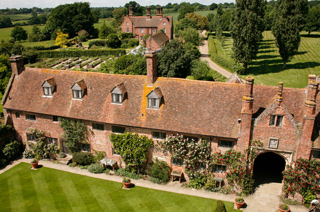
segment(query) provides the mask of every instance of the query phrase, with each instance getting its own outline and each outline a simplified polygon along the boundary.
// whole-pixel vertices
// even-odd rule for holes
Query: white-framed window
[[[82,99],[82,91],[80,90],[72,90],[74,100],[75,99]]]
[[[30,120],[35,121],[36,120],[36,116],[35,115],[27,114],[25,115],[26,119],[26,120]]]
[[[218,143],[218,147],[233,148],[234,144],[234,141],[224,140],[219,140]]]
[[[163,22],[164,27],[166,24],[166,22]]]
[[[143,33],[144,31],[143,27],[142,29],[141,27],[140,32]]]
[[[153,137],[154,139],[158,139],[165,140],[166,138],[166,133],[160,132],[153,132]]]
[[[160,107],[161,102],[162,94],[159,87],[156,88],[150,92],[147,96],[147,108],[154,109],[159,109]]]
[[[143,41],[143,36],[142,37],[141,35],[140,40]]]
[[[121,94],[113,93],[112,94],[112,103],[122,103],[122,95]]]
[[[181,166],[185,165],[184,164],[184,160],[179,158],[176,158],[172,157],[171,161],[172,165]]]
[[[129,28],[126,28],[126,32],[129,33]]]
[[[270,118],[269,126],[274,126],[281,127],[282,125],[283,119],[283,115],[271,115]]]
[[[153,28],[153,33],[156,33],[157,31],[157,29],[155,28]]]
[[[112,126],[112,132],[115,133],[123,134],[125,131],[125,127],[116,126]]]
[[[159,108],[158,105],[158,103],[159,99],[157,98],[148,98],[148,108]]]
[[[277,138],[269,138],[269,143],[268,147],[274,149],[278,149],[279,141],[279,139]]]
[[[94,130],[98,130],[103,131],[104,129],[104,125],[102,124],[94,123],[93,122],[92,127]]]
[[[43,96],[46,97],[52,97],[55,87],[55,80],[54,78],[50,78],[46,80],[42,83],[43,92]]]
[[[58,145],[58,139],[57,138],[47,137],[46,138],[48,144],[53,144]]]
[[[36,141],[36,136],[32,134],[27,134],[27,140],[30,141]]]
[[[164,28],[162,29],[165,34],[166,32],[166,28]]]
[[[129,26],[129,22],[126,22],[126,25]]]
[[[212,172],[222,173],[226,172],[227,168],[227,166],[218,164],[214,164],[212,167]]]
[[[46,96],[52,96],[52,87],[43,87],[43,95]]]

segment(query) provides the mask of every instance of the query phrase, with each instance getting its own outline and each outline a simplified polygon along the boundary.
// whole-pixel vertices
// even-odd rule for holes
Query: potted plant
[[[128,178],[123,178],[123,182],[122,180],[123,186],[125,188],[130,188],[131,182],[132,181]]]
[[[31,162],[32,168],[36,169],[38,166],[38,161],[35,157]]]
[[[235,202],[237,209],[240,209],[245,203],[244,199],[240,197],[238,198],[237,199],[236,197]]]
[[[290,211],[290,209],[288,205],[286,204],[280,204],[279,207],[279,212],[286,212]]]

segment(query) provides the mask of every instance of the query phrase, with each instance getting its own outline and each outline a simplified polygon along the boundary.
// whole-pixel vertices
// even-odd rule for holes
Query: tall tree
[[[180,20],[186,17],[184,16],[189,13],[193,13],[194,11],[194,7],[189,4],[191,3],[185,3],[184,6],[181,7],[179,11],[178,20]]]
[[[95,30],[93,26],[96,20],[90,8],[89,3],[83,3],[79,3],[60,5],[52,10],[46,24],[45,30],[51,37],[55,38],[57,30],[60,29],[64,33],[69,34],[70,37],[74,37],[79,30],[85,30],[91,35],[95,33]]]
[[[134,1],[130,1],[129,3],[126,3],[124,7],[126,8],[126,9],[125,13],[128,14],[129,12],[129,7],[133,8],[132,9],[133,15],[140,16],[142,16],[145,9],[144,7],[140,6],[140,4],[138,4],[138,3]]]
[[[216,15],[215,16],[215,27],[216,37],[220,40],[221,40],[223,33],[222,24],[222,20],[223,10],[221,2],[218,6]]]
[[[27,38],[27,33],[25,29],[24,30],[21,26],[17,26],[13,28],[10,35],[15,41],[19,41],[20,42],[22,40],[26,40]]]
[[[286,69],[286,64],[294,55],[297,51],[299,47],[300,41],[300,32],[303,27],[304,17],[306,16],[308,9],[308,4],[307,0],[278,0],[275,7],[275,14],[272,28],[272,32],[275,37],[277,47],[279,48],[279,52],[282,59],[284,63],[283,68]]]
[[[320,29],[320,7],[312,7],[309,12],[306,18],[306,22],[305,29],[308,33],[309,34],[314,31],[319,31]]]
[[[256,58],[259,46],[259,42],[262,38],[262,33],[264,29],[264,20],[263,22],[266,0],[236,0],[236,10],[235,8],[231,29],[231,33],[233,40],[233,45],[234,57],[237,62],[242,64],[244,68],[244,72],[246,73],[248,65],[252,60]]]

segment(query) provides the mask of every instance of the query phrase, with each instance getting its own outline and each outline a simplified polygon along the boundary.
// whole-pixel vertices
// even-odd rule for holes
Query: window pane
[[[92,125],[93,129],[98,130],[104,130],[104,125],[103,124],[99,124],[93,123]]]
[[[271,115],[270,117],[270,121],[269,125],[271,126],[275,125],[275,117],[277,116]]]
[[[158,132],[153,132],[153,138],[156,139],[166,139],[166,133]]]
[[[36,120],[36,119],[35,115],[26,114],[26,119],[29,120]]]
[[[276,126],[282,126],[282,124],[283,116],[277,116],[277,119]]]
[[[320,158],[320,151],[318,150],[313,150],[312,152],[313,158]]]
[[[20,115],[17,111],[16,114],[16,118],[20,118]]]
[[[175,165],[182,166],[184,162],[183,159],[176,158],[172,158],[172,164]]]
[[[233,148],[234,144],[234,142],[233,141],[223,140],[219,140],[218,145],[220,147],[224,147]]]
[[[58,117],[57,116],[53,116],[53,118],[52,118],[54,122],[58,122]]]
[[[125,131],[125,127],[112,126],[112,132],[115,133],[124,133]]]
[[[212,169],[213,173],[214,172],[222,173],[226,171],[226,166],[224,165],[215,164]]]

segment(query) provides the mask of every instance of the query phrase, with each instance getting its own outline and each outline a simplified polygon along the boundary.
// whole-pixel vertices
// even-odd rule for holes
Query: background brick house
[[[61,145],[63,132],[59,125],[58,117],[81,120],[93,132],[89,137],[89,143],[92,150],[105,151],[108,158],[114,159],[120,162],[121,156],[113,154],[112,144],[109,138],[110,133],[133,132],[153,138],[154,142],[161,142],[170,134],[179,134],[201,140],[206,138],[210,143],[212,152],[225,151],[232,148],[238,151],[243,151],[248,147],[250,140],[259,140],[263,143],[263,147],[259,149],[259,156],[268,153],[279,156],[284,164],[290,164],[298,158],[319,158],[319,117],[319,108],[316,103],[320,99],[317,95],[318,87],[315,75],[309,75],[309,86],[305,89],[289,88],[284,88],[281,82],[278,87],[261,85],[254,85],[254,79],[249,77],[244,84],[201,81],[175,78],[156,77],[156,54],[148,52],[146,56],[147,64],[147,76],[134,76],[65,70],[58,70],[24,67],[22,56],[14,56],[10,58],[13,73],[2,101],[6,122],[12,124],[16,130],[16,137],[26,144],[31,139],[28,135],[31,129],[37,129],[47,132],[47,136]],[[174,167],[182,167],[174,163],[170,155],[166,155],[154,148],[151,155],[167,162]]]
[[[143,38],[146,34],[151,36],[155,34],[161,30],[167,35],[170,40],[173,38],[173,17],[171,16],[163,16],[162,11],[162,7],[157,7],[157,11],[156,16],[151,16],[151,11],[150,7],[147,7],[147,15],[145,16],[136,16],[132,15],[132,8],[129,8],[129,15],[125,16],[121,25],[121,31],[125,33],[133,33],[134,37],[138,39],[139,39],[140,43],[143,44]]]

